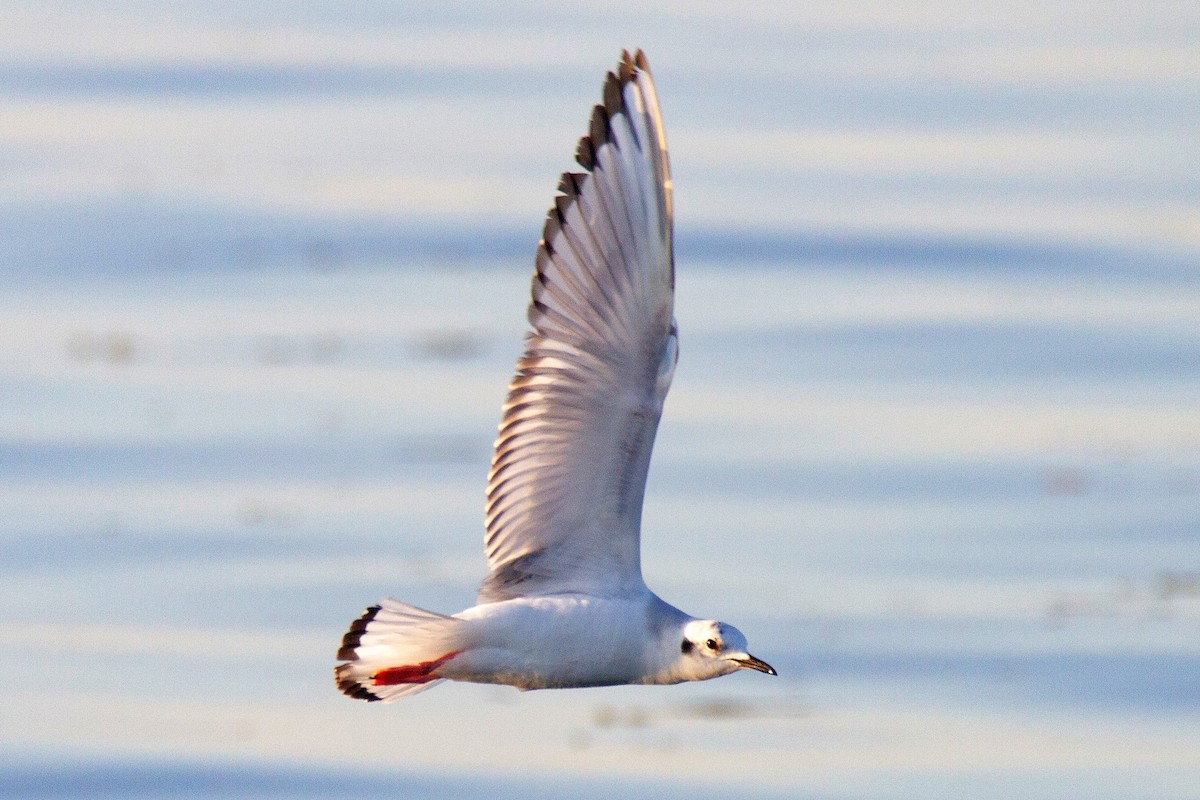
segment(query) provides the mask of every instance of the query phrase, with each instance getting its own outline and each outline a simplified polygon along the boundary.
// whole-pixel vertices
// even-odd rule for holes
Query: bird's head
[[[731,625],[714,620],[690,620],[683,625],[678,666],[678,673],[686,680],[703,680],[729,674],[741,669],[750,669],[776,676],[776,670],[765,662],[749,654],[746,638],[739,630]]]

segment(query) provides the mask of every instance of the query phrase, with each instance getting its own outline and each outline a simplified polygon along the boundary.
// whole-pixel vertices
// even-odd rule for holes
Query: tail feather
[[[462,651],[463,620],[422,609],[389,598],[369,608],[352,624],[343,638],[336,657],[343,662],[335,667],[335,679],[340,692],[357,699],[390,702],[427,689],[441,682],[436,670]]]

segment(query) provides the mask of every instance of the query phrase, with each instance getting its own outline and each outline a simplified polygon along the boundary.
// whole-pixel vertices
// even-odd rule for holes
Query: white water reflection
[[[743,797],[1181,797],[1194,795],[1200,714],[1200,333],[1197,12],[1179,5],[1108,6],[1035,3],[990,11],[948,2],[921,19],[892,5],[702,4],[468,7],[236,4],[202,8],[97,3],[68,10],[32,3],[0,9],[0,605],[0,791],[5,796],[344,796],[691,795],[723,789]],[[500,403],[519,346],[532,252],[554,183],[620,46],[646,47],[662,90],[677,178],[682,359],[657,446],[644,520],[647,580],[679,605],[737,621],[782,676],[741,676],[695,686],[533,693],[452,684],[386,709],[348,702],[331,687],[332,652],[348,619],[382,593],[443,610],[468,605],[481,574],[482,486]]]

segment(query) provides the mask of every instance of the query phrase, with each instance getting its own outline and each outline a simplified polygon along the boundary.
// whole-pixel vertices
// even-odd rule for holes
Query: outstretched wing
[[[480,602],[567,591],[609,596],[642,591],[639,531],[645,483],[653,442],[678,353],[673,310],[674,281],[672,192],[665,136],[653,80],[643,53],[624,54],[616,73],[607,73],[602,103],[594,108],[589,133],[580,140],[575,158],[585,171],[564,173],[538,249],[528,318],[532,326],[505,404],[488,483],[485,548],[491,571],[480,592]]]

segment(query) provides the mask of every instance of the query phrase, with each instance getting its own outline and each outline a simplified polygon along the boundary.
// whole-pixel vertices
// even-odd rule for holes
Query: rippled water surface
[[[0,10],[0,746],[0,795],[7,797],[773,797],[1200,798],[1200,160],[1200,12],[1191,4],[939,4],[918,15],[887,4],[537,4],[207,5],[11,3]],[[509,689],[450,684],[390,707],[349,702],[332,687],[333,652],[348,620],[383,594],[448,612],[470,605],[482,573],[482,490],[500,404],[520,343],[532,256],[552,190],[621,47],[648,51],[666,114],[675,177],[681,362],[659,434],[644,517],[644,566],[650,586],[687,611],[734,620],[781,676],[743,674],[704,684],[521,694]]]

